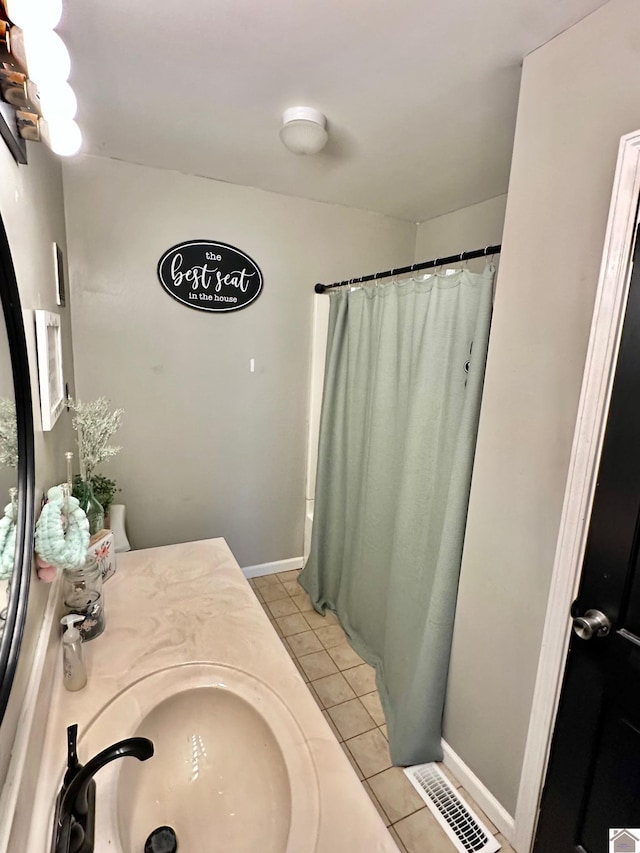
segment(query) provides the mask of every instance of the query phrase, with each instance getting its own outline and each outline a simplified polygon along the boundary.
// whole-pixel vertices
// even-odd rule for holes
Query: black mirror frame
[[[14,567],[4,632],[0,644],[0,723],[5,713],[17,665],[26,617],[33,553],[33,539],[35,504],[35,460],[31,384],[25,332],[17,281],[4,224],[0,215],[0,296],[6,327],[11,361],[15,398],[18,447],[18,464],[17,475],[18,503]]]

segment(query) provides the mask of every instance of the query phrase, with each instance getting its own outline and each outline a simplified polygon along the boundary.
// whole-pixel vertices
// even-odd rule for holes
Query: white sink
[[[82,762],[111,743],[132,736],[144,736],[154,741],[155,755],[144,763],[132,758],[120,759],[97,773],[96,851],[143,852],[145,839],[158,826],[167,824],[175,828],[179,850],[234,853],[310,853],[315,849],[318,830],[319,802],[316,771],[305,736],[285,704],[265,683],[241,669],[216,664],[188,664],[158,671],[132,684],[103,708],[79,740],[79,757]]]

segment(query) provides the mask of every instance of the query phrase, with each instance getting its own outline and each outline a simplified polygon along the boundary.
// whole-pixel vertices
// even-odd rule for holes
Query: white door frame
[[[632,242],[637,222],[640,190],[640,130],[621,138],[595,304],[555,558],[519,791],[516,808],[513,844],[518,853],[529,853],[532,845],[566,660],[571,627],[570,608],[577,595],[612,387],[629,287]]]

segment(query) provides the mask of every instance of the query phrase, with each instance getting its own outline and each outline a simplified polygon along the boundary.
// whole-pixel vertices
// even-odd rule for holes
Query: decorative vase
[[[103,507],[95,497],[91,480],[87,480],[85,484],[86,488],[86,495],[81,505],[86,515],[89,522],[89,528],[91,537],[103,529],[105,520]]]

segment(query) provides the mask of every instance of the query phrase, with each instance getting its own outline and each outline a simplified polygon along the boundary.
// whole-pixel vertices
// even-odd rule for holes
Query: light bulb
[[[23,29],[29,29],[52,30],[59,24],[62,14],[62,0],[5,0],[8,16],[15,25]]]
[[[23,34],[23,46],[29,78],[33,80],[37,85],[44,84],[48,81],[67,80],[70,74],[71,64],[69,53],[63,41],[58,34],[50,30],[25,30]]]
[[[77,99],[71,86],[65,81],[55,81],[38,87],[40,106],[44,118],[49,122],[60,120],[70,120],[75,117],[77,110]]]
[[[82,143],[82,135],[79,127],[75,121],[71,120],[54,120],[50,122],[46,120],[41,120],[39,124],[42,138],[51,149],[55,153],[61,156],[74,156],[79,150]]]

